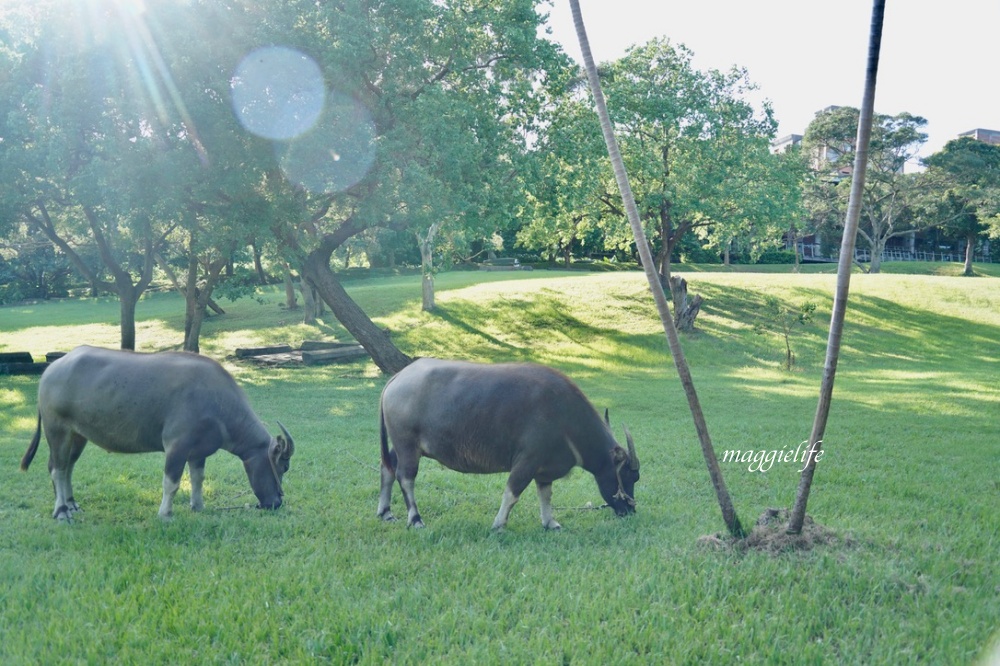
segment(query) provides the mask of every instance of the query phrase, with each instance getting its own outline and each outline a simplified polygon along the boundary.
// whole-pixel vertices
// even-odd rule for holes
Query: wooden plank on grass
[[[0,363],[0,375],[40,375],[50,363],[35,363],[13,362],[11,363]]]
[[[29,352],[4,352],[0,354],[0,363],[26,363],[30,364],[34,362],[33,358]]]
[[[271,346],[248,348],[236,348],[235,354],[237,358],[246,358],[264,355],[288,353],[294,350],[290,345],[278,345],[276,346]]]
[[[309,351],[302,351],[302,357],[303,363],[308,366],[325,364],[338,362],[367,356],[367,351],[360,345],[350,345],[336,349]]]

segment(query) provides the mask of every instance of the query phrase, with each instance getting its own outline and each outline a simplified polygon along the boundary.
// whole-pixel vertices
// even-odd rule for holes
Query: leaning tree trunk
[[[330,268],[330,259],[333,249],[324,245],[308,254],[305,264],[303,278],[311,283],[339,321],[365,349],[379,368],[385,373],[394,374],[408,365],[412,360],[393,344],[387,331],[380,329],[350,297]]]
[[[830,408],[848,297],[853,255],[861,208],[871,134],[885,0],[874,0],[873,6],[864,92],[860,115],[850,196],[838,266],[838,276],[829,332],[825,364],[819,400],[809,441],[810,454],[801,474],[797,494],[786,531],[790,534],[801,534],[806,512],[806,508],[816,465],[816,456],[822,449],[825,430]]]
[[[719,466],[686,360],[670,310],[638,212],[618,145],[613,130],[597,71],[589,45],[578,0],[570,0],[576,32],[581,46],[587,74],[609,155],[648,283],[654,299],[682,385],[686,394],[709,472],[728,531],[734,536],[742,538],[745,533],[733,506]]]

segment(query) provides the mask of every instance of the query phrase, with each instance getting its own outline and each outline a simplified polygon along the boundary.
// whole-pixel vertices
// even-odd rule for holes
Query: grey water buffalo
[[[241,458],[260,508],[277,509],[282,503],[282,479],[294,450],[293,439],[279,422],[283,434],[273,438],[250,406],[247,397],[227,371],[215,361],[193,353],[171,352],[148,354],[81,346],[54,362],[43,373],[38,388],[38,422],[33,439],[22,460],[21,469],[26,471],[35,456],[43,429],[51,451],[48,466],[55,491],[54,518],[68,521],[80,508],[73,496],[71,480],[73,469],[88,440],[110,452],[127,453],[164,452],[166,456],[159,516],[166,519],[172,515],[172,503],[186,463],[190,472],[192,510],[203,509],[203,483],[206,458],[221,448]]]
[[[609,428],[577,386],[563,374],[543,366],[531,364],[504,364],[490,365],[422,358],[400,371],[384,387],[380,407],[381,459],[381,484],[377,515],[385,520],[393,520],[390,505],[393,484],[397,479],[407,508],[409,526],[424,527],[414,496],[414,483],[421,457],[428,457],[453,470],[466,473],[510,473],[499,510],[492,527],[497,531],[506,525],[511,510],[530,482],[534,479],[540,501],[543,528],[560,529],[551,511],[552,483],[578,466],[593,474],[603,499],[620,516],[635,512],[634,486],[639,477],[639,464],[631,436],[626,427],[627,451],[616,442]]]

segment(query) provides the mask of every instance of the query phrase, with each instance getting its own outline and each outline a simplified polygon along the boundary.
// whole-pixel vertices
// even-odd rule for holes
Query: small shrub
[[[812,315],[817,306],[812,302],[806,302],[796,306],[790,305],[773,296],[765,296],[765,307],[763,312],[767,320],[761,320],[754,325],[755,332],[761,335],[773,330],[782,335],[784,340],[786,353],[784,366],[786,370],[791,370],[795,364],[795,356],[791,343],[792,331],[796,325],[805,325],[812,320]]]

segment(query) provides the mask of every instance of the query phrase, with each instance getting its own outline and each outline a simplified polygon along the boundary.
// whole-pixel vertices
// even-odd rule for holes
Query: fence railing
[[[941,252],[927,251],[908,251],[892,249],[886,249],[881,254],[881,261],[916,261],[939,262],[961,262],[965,260],[964,252],[948,251]],[[826,260],[835,261],[839,256],[839,251],[835,249],[826,254],[822,253],[819,244],[803,244],[799,243],[799,256],[806,260]],[[855,249],[854,257],[857,262],[867,263],[871,261],[871,251],[866,249]],[[993,263],[990,255],[974,255],[973,262],[978,263]]]

